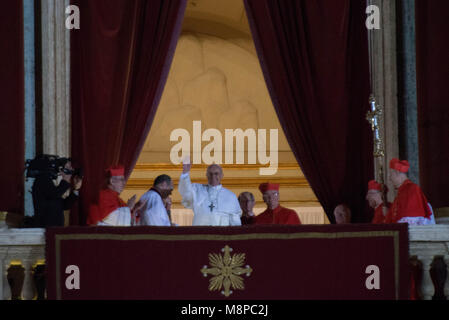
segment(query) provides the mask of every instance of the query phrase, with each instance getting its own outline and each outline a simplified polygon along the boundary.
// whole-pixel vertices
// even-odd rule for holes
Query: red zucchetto
[[[390,168],[398,171],[404,173],[408,172],[410,166],[408,161],[406,160],[402,160],[402,161],[396,158],[392,158],[390,162]]]
[[[263,195],[266,191],[272,190],[279,191],[279,184],[269,183],[263,183],[259,185],[259,189]]]
[[[124,176],[125,172],[125,170],[123,166],[121,165],[117,165],[119,166],[112,166],[110,167],[106,170],[108,175],[111,177],[118,176]]]
[[[374,180],[372,180],[368,182],[368,191],[371,190],[376,190],[382,192],[383,190],[382,189],[382,184],[381,184]],[[384,191],[387,192],[388,192],[388,188],[385,184],[385,186],[383,186],[385,189]]]
[[[382,191],[382,185],[376,181],[374,180],[370,180],[368,183],[368,190],[375,190]]]

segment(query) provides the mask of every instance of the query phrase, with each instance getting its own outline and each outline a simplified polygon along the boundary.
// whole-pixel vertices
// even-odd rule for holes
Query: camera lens
[[[75,171],[65,168],[62,170],[65,174],[70,174],[71,176],[74,172]]]

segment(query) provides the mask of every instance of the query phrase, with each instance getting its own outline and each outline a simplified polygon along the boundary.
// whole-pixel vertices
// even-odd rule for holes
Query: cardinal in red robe
[[[115,166],[109,168],[107,171],[108,179],[108,183],[107,187],[99,192],[98,203],[90,205],[89,215],[87,221],[87,225],[110,226],[130,226],[132,221],[132,211],[135,206],[135,202],[136,196],[133,196],[126,204],[119,196],[125,187],[124,166]]]
[[[255,224],[278,224],[297,225],[302,224],[296,212],[293,210],[283,207],[279,205],[279,184],[267,183],[263,183],[259,185],[259,189],[263,195],[263,200],[267,205],[267,209],[255,218]]]
[[[380,224],[385,223],[386,213],[384,213],[384,209],[387,210],[390,205],[388,202],[385,207],[384,202],[382,196],[383,192],[383,188],[387,188],[386,187],[374,180],[368,181],[368,189],[367,193],[366,198],[370,207],[374,209],[374,216],[371,223],[376,224]]]
[[[392,205],[391,206],[385,219],[385,223],[408,223],[414,225],[421,225],[434,224],[433,216],[428,201],[418,185],[415,184],[408,179],[407,174],[410,166],[408,161],[394,158],[390,162],[390,179],[397,190],[397,194]],[[411,292],[410,300],[416,300],[418,296],[416,285],[416,280],[411,272],[410,292]]]
[[[427,199],[421,190],[420,187],[408,179],[407,174],[410,166],[407,160],[402,161],[395,158],[390,161],[390,178],[394,186],[397,190],[397,195],[386,216],[385,223],[399,223],[404,222],[417,225],[431,224],[431,219],[432,213]]]

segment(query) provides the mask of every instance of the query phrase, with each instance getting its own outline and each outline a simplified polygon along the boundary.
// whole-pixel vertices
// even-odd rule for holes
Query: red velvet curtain
[[[22,1],[2,1],[0,12],[0,94],[1,98],[0,111],[0,211],[23,213],[23,196],[24,144],[24,65],[23,10]]]
[[[369,87],[369,61],[368,56],[365,1],[333,0],[285,0],[281,1],[269,0],[245,0],[245,5],[255,43],[266,81],[276,111],[286,136],[300,166],[330,220],[334,222],[333,209],[338,203],[345,202],[349,204],[353,212],[353,222],[367,222],[370,218],[366,209],[365,196],[368,180],[373,177],[372,135],[369,125],[365,118],[368,109]]]
[[[72,214],[71,224],[85,224],[89,204],[94,201],[103,183],[105,169],[110,165],[119,163],[125,165],[127,177],[131,173],[150,128],[164,87],[180,31],[187,0],[134,0],[71,0],[80,9],[81,19],[80,30],[72,30],[71,51],[72,136],[72,155],[75,165],[82,165],[85,174],[82,191],[79,214]]]
[[[449,92],[448,88],[449,80],[449,29],[448,25],[449,13],[449,0],[415,0],[416,22],[416,48],[417,72],[418,120],[420,179],[420,185],[434,208],[449,207],[449,165]]]

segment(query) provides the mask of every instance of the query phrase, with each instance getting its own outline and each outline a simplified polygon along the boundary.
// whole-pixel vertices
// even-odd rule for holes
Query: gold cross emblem
[[[204,276],[213,275],[213,276],[209,281],[209,291],[217,291],[221,290],[221,292],[225,297],[229,297],[233,292],[231,288],[235,290],[244,290],[244,284],[243,279],[240,275],[246,274],[248,278],[253,270],[249,265],[243,266],[245,262],[245,254],[243,253],[235,254],[231,256],[232,249],[227,245],[220,251],[224,252],[224,255],[213,253],[209,253],[209,260],[210,268],[206,265],[200,270]]]

